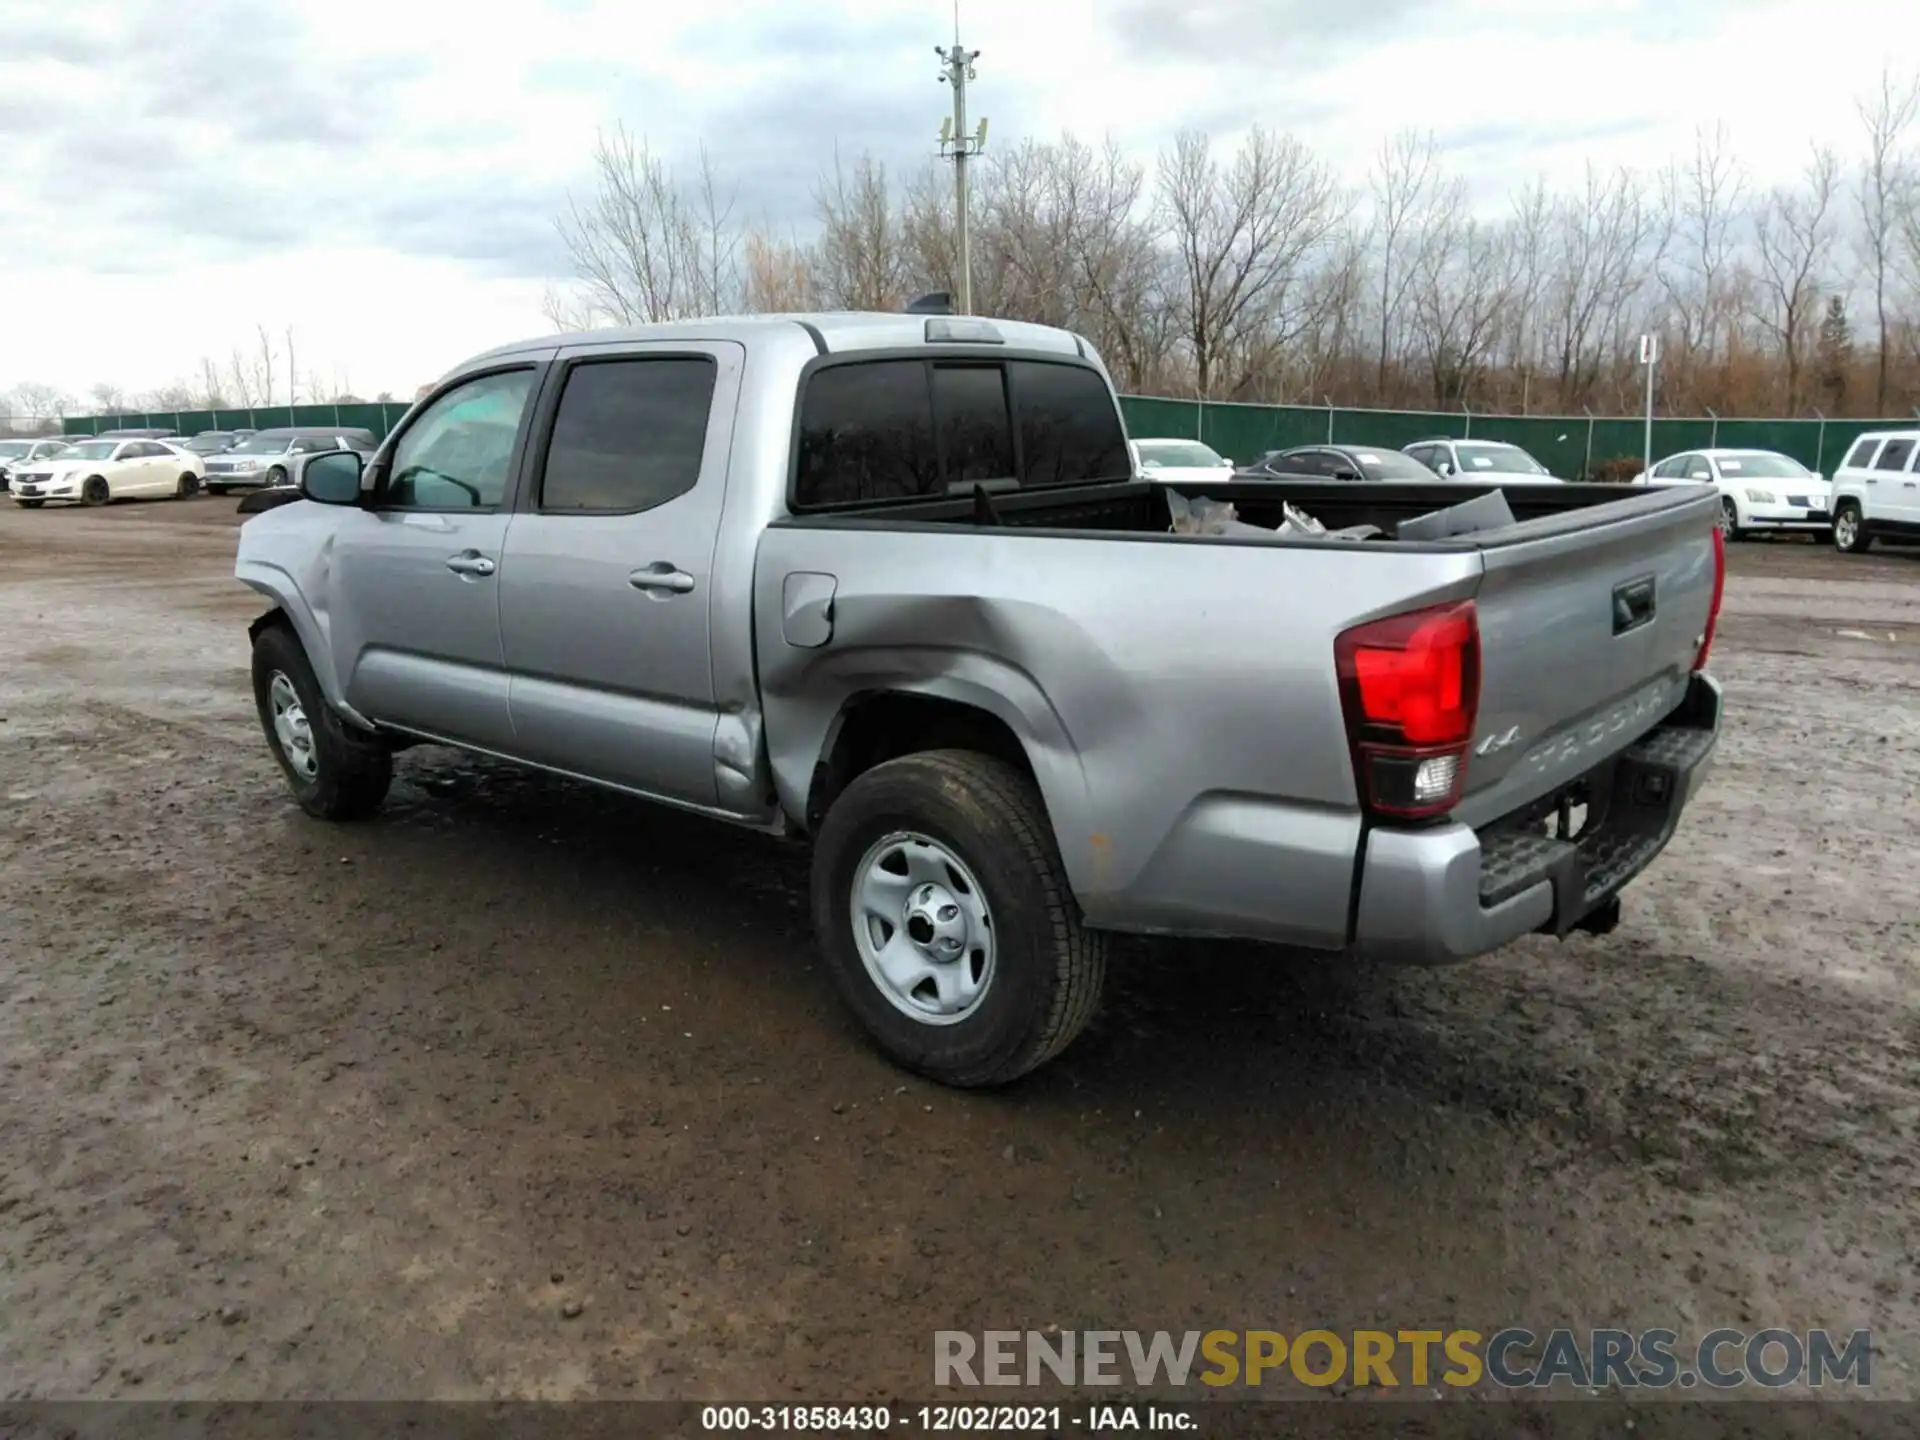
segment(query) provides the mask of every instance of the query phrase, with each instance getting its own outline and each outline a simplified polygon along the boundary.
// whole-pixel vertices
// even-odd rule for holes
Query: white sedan
[[[162,441],[145,439],[96,439],[79,441],[55,456],[12,473],[11,499],[27,508],[38,508],[50,501],[95,506],[126,498],[147,497],[188,498],[199,491],[204,474],[204,463],[194,454]]]
[[[1164,481],[1188,483],[1220,483],[1233,479],[1234,464],[1201,442],[1186,439],[1150,438],[1130,442],[1138,470],[1146,477]]]
[[[1739,539],[1757,531],[1831,532],[1830,483],[1787,455],[1765,450],[1705,449],[1669,456],[1635,478],[1635,484],[1712,484],[1721,495],[1721,530],[1728,539]]]

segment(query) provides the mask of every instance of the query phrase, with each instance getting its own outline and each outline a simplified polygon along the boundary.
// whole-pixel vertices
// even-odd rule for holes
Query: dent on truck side
[[[337,530],[336,517],[315,503],[299,502],[257,515],[242,524],[235,565],[235,577],[270,601],[293,628],[329,704],[355,723],[367,723],[346,703],[343,680],[334,669],[329,620],[334,540]]]

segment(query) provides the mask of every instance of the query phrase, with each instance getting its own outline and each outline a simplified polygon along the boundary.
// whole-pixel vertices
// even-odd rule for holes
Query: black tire
[[[183,499],[189,499],[198,493],[200,486],[199,478],[189,471],[180,475],[176,488],[176,498]]]
[[[1832,533],[1835,546],[1840,552],[1855,554],[1865,553],[1871,546],[1873,539],[1860,513],[1857,502],[1843,499],[1835,509],[1835,523]]]
[[[111,502],[111,491],[107,481],[101,476],[91,476],[84,481],[80,491],[82,504],[91,507],[103,506]]]
[[[903,1067],[954,1087],[985,1087],[1009,1083],[1060,1054],[1094,1015],[1105,980],[1107,937],[1082,927],[1040,794],[1030,778],[1005,761],[967,750],[939,750],[914,754],[882,764],[856,778],[831,806],[816,840],[812,868],[812,909],[819,943],[842,996],[878,1049]],[[973,1013],[946,1025],[914,1019],[896,1006],[868,971],[855,938],[851,891],[856,869],[875,844],[899,832],[924,836],[950,851],[976,878],[987,908],[993,947],[991,975]]]
[[[46,502],[40,499],[23,499],[18,502],[23,508],[30,509],[40,509]]]
[[[269,745],[300,807],[317,818],[333,821],[368,819],[379,809],[392,783],[391,751],[376,738],[351,727],[327,704],[297,635],[284,623],[270,626],[261,632],[253,647],[252,676],[257,710]],[[284,677],[295,691],[311,742],[311,769],[289,754],[276,730],[273,695],[275,676]]]
[[[1721,504],[1720,528],[1724,537],[1730,541],[1740,541],[1747,538],[1747,533],[1738,526],[1738,514],[1736,502],[1729,496],[1722,496]]]
[[[266,473],[265,484],[271,487],[284,485],[287,480],[287,473],[284,468],[276,465],[270,468]]]

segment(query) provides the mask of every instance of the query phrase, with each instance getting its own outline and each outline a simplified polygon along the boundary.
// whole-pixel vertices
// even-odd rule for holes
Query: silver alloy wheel
[[[269,701],[274,731],[282,752],[291,767],[309,781],[318,775],[319,761],[310,723],[296,689],[285,672],[275,671],[269,680]]]
[[[868,848],[853,871],[850,912],[856,946],[868,974],[879,992],[899,1011],[919,1023],[945,1026],[965,1020],[979,1008],[993,982],[996,946],[991,914],[982,888],[968,867],[942,844],[922,834],[893,831]]]
[[[1737,528],[1737,510],[1734,501],[1729,497],[1722,497],[1719,527],[1724,538],[1731,539]]]
[[[1855,512],[1851,507],[1841,509],[1834,519],[1833,532],[1834,543],[1838,549],[1850,549],[1857,540],[1858,520]]]

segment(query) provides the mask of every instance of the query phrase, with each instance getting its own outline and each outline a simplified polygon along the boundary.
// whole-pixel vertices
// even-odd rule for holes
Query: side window
[[[854,502],[906,499],[935,493],[939,478],[928,370],[920,360],[844,364],[821,369],[808,380],[802,404],[795,503],[802,508]]]
[[[1915,441],[1908,439],[1889,439],[1885,443],[1873,467],[1877,471],[1904,471],[1915,449]]]
[[[547,512],[634,513],[654,508],[694,489],[699,478],[718,366],[710,357],[662,357],[576,363],[567,376],[547,451],[539,504]]]
[[[1011,424],[1005,389],[1004,369],[998,365],[935,365],[933,373],[933,403],[947,486],[1014,477],[1015,467]]]
[[[1671,457],[1654,466],[1649,475],[1653,478],[1676,478],[1681,472],[1681,465],[1686,457]]]
[[[389,477],[379,503],[394,508],[452,509],[495,508],[502,503],[518,429],[533,388],[534,371],[524,369],[483,376],[458,385],[433,401],[401,436],[393,452]]]
[[[1411,459],[1417,463],[1431,468],[1435,460],[1434,447],[1430,446],[1421,445],[1408,448],[1404,453]]]
[[[319,453],[326,449],[331,448],[324,442],[315,437],[300,436],[293,439],[289,447],[289,453],[299,455]]]
[[[1847,468],[1866,468],[1871,465],[1875,451],[1881,442],[1877,439],[1869,437],[1858,440],[1842,465]]]
[[[1284,462],[1282,468],[1284,473],[1330,478],[1342,467],[1341,457],[1333,452],[1322,450],[1309,450],[1295,453]]]
[[[1130,478],[1131,467],[1115,401],[1098,371],[1083,366],[1014,360],[1007,365],[1018,417],[1024,485],[1035,486]]]

